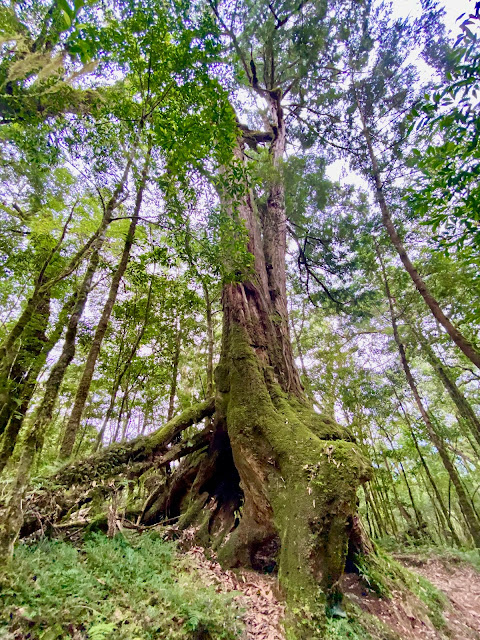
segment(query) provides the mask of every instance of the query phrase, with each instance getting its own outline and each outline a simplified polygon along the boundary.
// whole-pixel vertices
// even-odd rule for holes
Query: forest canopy
[[[446,29],[442,2],[422,0],[413,16],[404,17],[398,1],[376,0],[141,0],[0,0],[0,553],[8,569],[42,561],[43,547],[30,549],[41,538],[86,539],[85,556],[73,569],[87,581],[96,546],[129,571],[120,557],[128,542],[115,538],[112,548],[95,532],[154,531],[204,547],[224,566],[275,574],[285,606],[285,635],[290,640],[328,637],[330,621],[345,619],[344,572],[359,574],[380,597],[401,588],[426,602],[426,594],[384,552],[425,546],[471,551],[480,549],[480,304],[480,111],[480,2],[458,17],[455,34]],[[171,547],[151,538],[130,552],[144,569],[158,555],[164,558],[168,609],[191,592],[171,587]],[[236,638],[237,622],[229,616],[229,635],[221,635],[221,619],[209,621],[200,591],[198,621],[179,637]],[[34,638],[97,637],[71,619],[48,637],[39,617],[30,625]],[[50,540],[45,548],[68,565],[69,547]],[[104,638],[115,632],[115,620],[102,617]],[[210,622],[210,635],[187,635]]]

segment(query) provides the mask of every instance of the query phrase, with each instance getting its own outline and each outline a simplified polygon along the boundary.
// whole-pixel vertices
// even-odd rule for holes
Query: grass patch
[[[32,546],[18,545],[10,571],[2,575],[0,594],[0,637],[27,637],[31,640],[57,640],[64,638],[99,640],[142,640],[164,638],[171,640],[201,639],[206,640],[236,640],[243,632],[242,613],[233,601],[234,594],[218,594],[213,587],[202,586],[200,574],[185,570],[185,561],[176,555],[174,544],[164,541],[155,533],[109,538],[99,533],[90,535],[79,549],[65,542],[44,540]]]

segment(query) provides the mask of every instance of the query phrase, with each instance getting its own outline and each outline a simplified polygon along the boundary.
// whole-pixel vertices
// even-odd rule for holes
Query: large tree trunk
[[[322,637],[321,626],[324,610],[320,603],[333,602],[339,597],[339,581],[344,569],[350,532],[354,523],[357,487],[368,478],[369,467],[344,430],[330,418],[316,413],[305,398],[294,362],[289,334],[285,282],[285,216],[283,202],[283,188],[280,181],[272,185],[267,207],[260,222],[251,191],[247,191],[235,209],[249,232],[248,248],[254,258],[255,275],[237,284],[227,284],[223,291],[223,332],[221,358],[215,374],[217,395],[213,447],[220,441],[230,445],[234,468],[229,480],[232,487],[239,481],[241,518],[238,526],[232,527],[233,522],[226,520],[228,528],[218,531],[218,554],[223,563],[261,568],[278,565],[279,577],[292,610],[302,611],[288,622],[294,638]],[[240,145],[236,151],[237,160],[243,165],[243,151]],[[191,486],[197,491],[208,484],[195,481]],[[213,450],[205,459],[210,468],[215,455]],[[273,142],[272,163],[278,165]],[[216,478],[223,478],[217,464]],[[282,123],[277,120],[277,131],[282,131]]]

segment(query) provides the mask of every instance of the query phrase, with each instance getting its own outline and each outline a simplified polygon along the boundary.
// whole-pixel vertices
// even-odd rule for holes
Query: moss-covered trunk
[[[227,433],[242,495],[239,523],[222,541],[218,549],[220,559],[227,564],[266,568],[277,564],[280,582],[290,606],[291,618],[287,623],[291,638],[321,638],[326,604],[332,604],[340,597],[339,582],[344,569],[350,534],[354,525],[357,487],[368,478],[369,467],[348,433],[330,418],[316,413],[304,395],[294,362],[288,327],[285,281],[286,225],[282,178],[272,181],[267,206],[260,221],[250,191],[236,208],[249,233],[249,250],[254,256],[255,274],[238,284],[226,284],[223,293],[223,335],[221,359],[216,371],[217,400],[214,428]],[[277,110],[277,132],[282,131],[281,112]],[[275,138],[271,160],[275,166]],[[243,151],[239,148],[236,156],[243,161]]]
[[[54,331],[50,340],[45,336],[50,316],[50,297],[46,296],[38,305],[25,328],[22,335],[22,341],[8,371],[2,373],[1,387],[5,394],[0,414],[0,423],[5,426],[0,442],[0,472],[1,474],[13,452],[16,442],[37,383],[37,378],[49,352],[60,336],[63,325],[63,318],[60,319],[60,331]]]
[[[224,339],[222,360],[217,370],[217,389],[219,393],[216,420],[225,422],[243,496],[242,517],[238,526],[219,550],[220,559],[231,565],[244,565],[262,568],[275,562],[278,566],[280,582],[290,604],[292,637],[303,638],[320,637],[325,604],[339,597],[338,584],[343,571],[356,508],[356,492],[359,485],[367,477],[368,468],[355,445],[344,431],[330,419],[315,413],[303,398],[286,392],[282,387],[282,380],[269,359],[269,351],[279,348],[267,327],[271,322],[260,293],[252,284],[230,285],[224,290]]]

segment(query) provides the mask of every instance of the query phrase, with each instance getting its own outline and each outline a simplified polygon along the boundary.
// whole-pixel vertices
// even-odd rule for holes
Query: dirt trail
[[[460,640],[480,639],[480,573],[468,564],[461,562],[454,558],[444,559],[437,557],[423,559],[413,556],[402,555],[396,558],[410,569],[417,572],[427,579],[447,596],[451,606],[445,610],[444,616],[452,632],[451,639]]]
[[[391,600],[382,599],[366,589],[356,575],[346,575],[344,581],[344,593],[365,611],[378,618],[386,627],[403,640],[480,640],[480,573],[467,564],[452,558],[447,559],[438,557],[427,558],[413,554],[396,555],[396,559],[410,570],[419,574],[428,580],[438,589],[443,592],[447,599],[447,605],[443,613],[447,628],[440,631],[430,621],[422,604],[416,599],[400,592],[394,592]]]
[[[284,640],[281,622],[285,613],[283,604],[275,594],[277,581],[275,577],[244,570],[234,571],[223,570],[218,562],[206,559],[203,548],[194,546],[185,553],[185,557],[190,557],[202,576],[202,582],[206,585],[215,585],[219,592],[238,592],[234,600],[239,609],[244,611],[243,619],[246,625],[244,640]]]
[[[426,558],[413,554],[402,554],[395,557],[409,569],[423,576],[444,593],[448,601],[444,614],[447,628],[440,631],[431,623],[422,604],[415,598],[399,591],[393,593],[393,599],[381,599],[364,586],[357,575],[348,574],[344,577],[343,588],[346,597],[382,623],[383,631],[378,629],[371,636],[382,640],[480,640],[480,573],[467,564],[452,558],[447,559],[436,557]],[[214,585],[219,591],[228,592],[237,591],[234,601],[244,614],[247,629],[243,640],[285,640],[282,628],[282,621],[285,612],[283,604],[278,598],[276,577],[263,575],[250,571],[224,571],[216,561],[206,559],[203,548],[194,546],[186,550],[185,557],[192,560],[192,566],[201,573],[204,584]]]

